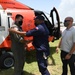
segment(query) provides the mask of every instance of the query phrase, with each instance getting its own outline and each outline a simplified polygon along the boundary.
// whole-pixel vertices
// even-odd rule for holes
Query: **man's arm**
[[[73,45],[69,53],[71,56],[75,50],[75,30],[74,30],[72,38],[73,44]]]
[[[74,30],[72,38],[73,43],[72,47],[70,51],[65,58],[66,59],[70,59],[75,50],[75,30]]]
[[[17,31],[17,30],[10,28],[8,29],[10,33],[11,32],[18,34],[22,36],[26,36],[26,32]]]
[[[75,43],[74,43],[69,53],[69,54],[73,54],[73,53],[75,50]]]
[[[20,35],[17,34],[13,32],[10,32],[10,36],[14,36],[12,37],[18,42],[24,43],[24,38]],[[18,29],[16,25],[14,25],[8,30],[11,30],[18,31]]]

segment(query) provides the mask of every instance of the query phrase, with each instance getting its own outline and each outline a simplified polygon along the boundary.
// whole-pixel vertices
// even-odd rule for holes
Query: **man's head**
[[[18,26],[21,26],[23,22],[23,16],[19,14],[17,14],[15,18],[15,21]]]
[[[39,15],[40,16],[36,16],[35,19],[34,17],[35,23],[36,26],[42,23],[44,23],[44,17]]]
[[[66,17],[64,21],[64,26],[67,27],[71,27],[73,22],[73,18],[71,17]]]

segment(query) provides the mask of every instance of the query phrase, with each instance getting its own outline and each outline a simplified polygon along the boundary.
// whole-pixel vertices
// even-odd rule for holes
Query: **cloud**
[[[74,18],[74,22],[75,20],[75,0],[61,0],[61,2],[59,6],[58,11],[60,16],[60,20],[63,21],[65,17],[70,16]]]

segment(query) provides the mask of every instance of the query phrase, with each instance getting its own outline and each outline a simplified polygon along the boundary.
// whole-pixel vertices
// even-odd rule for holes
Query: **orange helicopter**
[[[50,13],[50,16],[52,21],[50,23],[50,21],[47,17],[43,11],[37,11],[32,8],[21,3],[15,0],[0,0],[0,65],[4,68],[8,68],[12,66],[14,64],[14,60],[13,55],[11,51],[11,42],[8,30],[8,28],[10,28],[14,22],[16,14],[20,14],[24,17],[23,21],[24,19],[23,23],[22,28],[25,32],[26,31],[33,29],[35,27],[34,22],[34,20],[33,20],[35,16],[40,15],[44,16],[46,25],[50,32],[50,34],[49,41],[53,41],[59,39],[60,37],[60,21],[58,13],[56,9],[57,8],[53,8]],[[26,42],[27,41],[29,41],[31,42],[27,43],[25,48],[27,49],[25,50],[31,51],[29,50],[33,50],[35,49],[32,44],[32,41],[29,40],[33,40],[33,37],[25,37]],[[55,27],[54,22],[53,12],[57,13],[56,14],[56,17],[58,25],[59,26]],[[10,63],[10,64],[7,63],[11,62]]]

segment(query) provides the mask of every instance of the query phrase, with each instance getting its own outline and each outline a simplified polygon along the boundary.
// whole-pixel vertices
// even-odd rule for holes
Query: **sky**
[[[56,8],[58,12],[60,17],[60,21],[62,21],[63,22],[65,18],[65,17],[69,16],[73,17],[75,23],[75,0],[16,0],[18,1],[36,10],[40,10],[46,12],[46,13],[50,13],[51,10],[54,6]]]

